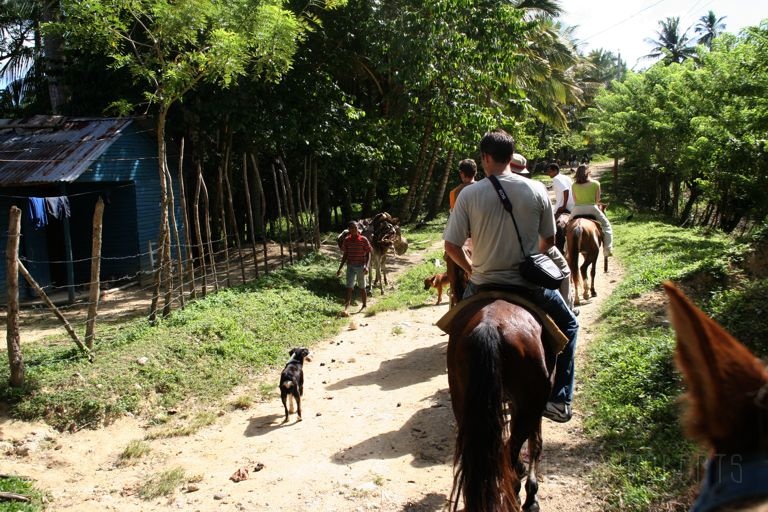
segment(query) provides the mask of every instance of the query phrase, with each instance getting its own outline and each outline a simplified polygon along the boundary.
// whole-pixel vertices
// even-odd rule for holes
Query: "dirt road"
[[[130,441],[143,439],[151,427],[130,417],[102,430],[60,434],[45,426],[2,420],[0,424],[0,452],[3,458],[2,473],[28,476],[51,495],[49,510],[58,511],[307,511],[439,511],[445,508],[451,485],[455,425],[450,406],[445,365],[447,338],[433,323],[447,311],[447,305],[434,306],[434,298],[418,308],[366,317],[358,313],[350,317],[358,326],[314,347],[314,360],[305,366],[304,421],[283,423],[283,411],[276,389],[278,374],[264,376],[275,389],[268,399],[245,410],[223,410],[215,424],[187,437],[148,441],[152,451],[133,465],[118,466],[118,457]],[[575,417],[565,425],[545,420],[543,461],[539,497],[544,512],[598,512],[603,508],[585,480],[599,453],[583,434],[577,375]],[[576,364],[582,363],[584,349],[595,333],[598,307],[622,274],[613,258],[610,275],[598,274],[598,298],[582,306]],[[192,481],[170,497],[146,501],[137,496],[138,488],[154,474],[179,466]],[[409,252],[395,263],[400,270],[423,259],[425,252]],[[235,483],[229,479],[240,467],[249,470],[248,479]]]

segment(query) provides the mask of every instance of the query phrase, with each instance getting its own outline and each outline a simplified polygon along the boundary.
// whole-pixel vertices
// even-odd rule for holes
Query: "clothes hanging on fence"
[[[66,196],[57,196],[55,197],[46,197],[45,200],[47,213],[57,220],[70,217],[70,207],[69,198]]]
[[[28,197],[28,211],[29,217],[34,227],[38,229],[47,225],[46,203],[45,198],[35,197]]]

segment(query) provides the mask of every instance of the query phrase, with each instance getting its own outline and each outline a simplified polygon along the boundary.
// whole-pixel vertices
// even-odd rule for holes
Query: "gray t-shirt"
[[[470,187],[465,188],[458,197],[443,236],[444,240],[461,247],[471,232],[473,245],[471,281],[477,285],[493,284],[533,286],[518,274],[518,264],[524,260],[511,216],[505,209],[492,183],[487,179],[482,179]],[[515,174],[505,173],[498,178],[511,203],[526,255],[539,253],[539,237],[547,238],[556,234],[552,207],[545,187],[542,183]]]

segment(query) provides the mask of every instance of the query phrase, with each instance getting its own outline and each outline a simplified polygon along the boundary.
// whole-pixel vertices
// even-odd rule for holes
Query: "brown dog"
[[[448,287],[450,284],[447,273],[438,273],[434,275],[429,277],[424,280],[424,289],[428,290],[433,287],[437,289],[438,294],[437,305],[441,304],[443,291],[443,287]]]

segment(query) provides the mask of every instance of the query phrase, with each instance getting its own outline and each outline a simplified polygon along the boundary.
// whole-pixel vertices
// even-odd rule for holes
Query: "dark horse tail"
[[[462,342],[464,346],[466,381],[465,403],[461,405],[463,412],[461,422],[458,426],[458,432],[454,462],[456,468],[452,496],[455,512],[461,494],[463,494],[467,512],[495,512],[515,510],[515,493],[510,455],[505,448],[505,430],[501,356],[500,349],[502,342],[500,333],[496,327],[482,321]]]

